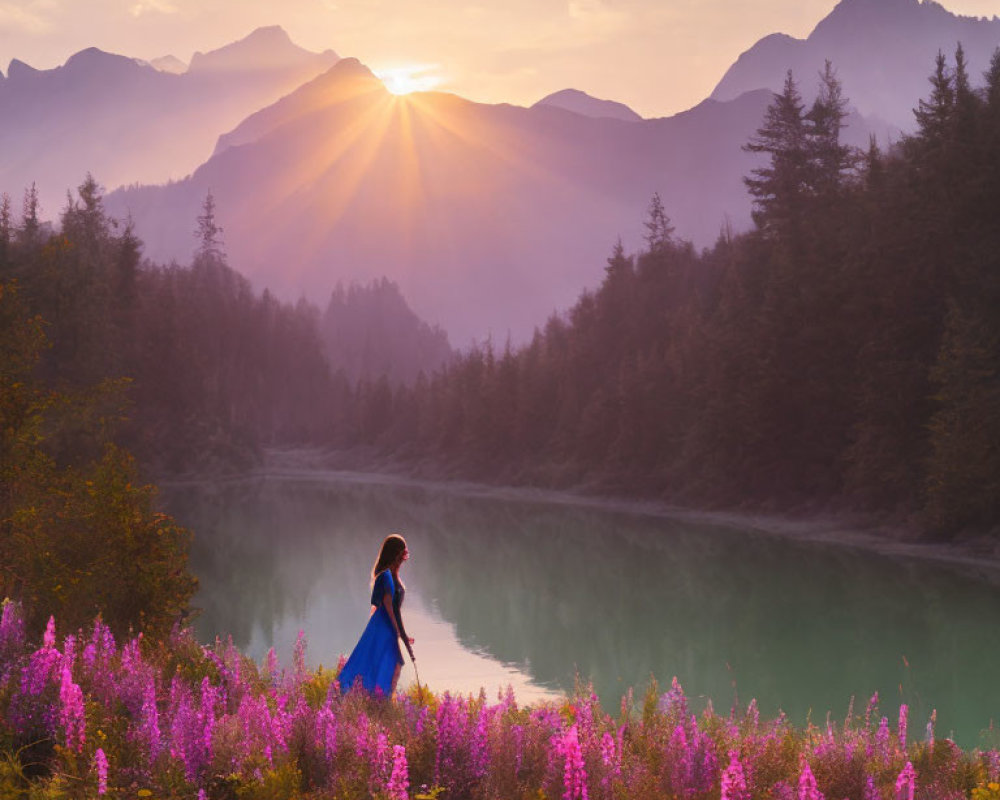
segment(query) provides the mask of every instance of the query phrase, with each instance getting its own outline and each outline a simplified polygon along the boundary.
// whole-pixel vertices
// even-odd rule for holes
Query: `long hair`
[[[400,534],[391,534],[384,539],[381,549],[372,571],[372,579],[373,583],[377,575],[391,566],[407,547],[405,540]]]

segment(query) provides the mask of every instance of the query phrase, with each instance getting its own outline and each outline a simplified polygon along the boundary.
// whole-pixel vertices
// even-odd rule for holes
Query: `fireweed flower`
[[[906,749],[907,733],[908,707],[906,704],[901,704],[899,709],[898,730],[898,738],[900,750],[905,753]]]
[[[358,716],[356,721],[357,729],[354,744],[355,755],[358,761],[363,761],[367,760],[369,747],[369,723],[367,715],[362,711]]]
[[[337,746],[337,719],[327,704],[317,713],[315,728],[315,740],[322,746],[326,761],[330,764],[336,754]]]
[[[485,777],[488,771],[490,758],[489,749],[488,730],[491,714],[488,709],[481,709],[479,714],[470,749],[471,763],[471,770],[474,778],[479,779]]]
[[[444,693],[436,713],[437,733],[437,748],[435,762],[435,783],[444,786],[452,786],[459,781],[463,754],[466,750],[467,739],[466,732],[468,721],[461,699],[453,697],[448,691]]]
[[[524,730],[522,725],[514,724],[511,729],[514,741],[515,751],[515,774],[520,773],[523,764],[524,746]]]
[[[887,764],[889,757],[889,736],[888,721],[886,717],[881,717],[880,724],[875,739],[875,746],[876,752],[883,762]]]
[[[750,800],[750,795],[747,785],[742,764],[735,749],[729,752],[730,762],[723,772],[721,778],[721,791],[720,800]]]
[[[21,693],[31,695],[40,695],[44,690],[54,672],[58,669],[62,656],[55,647],[55,628],[54,617],[50,617],[46,629],[43,639],[43,645],[31,655],[29,662],[22,672]]]
[[[98,786],[98,795],[104,795],[107,791],[108,763],[104,752],[102,748],[97,748],[94,757],[94,767],[97,774]]]
[[[587,775],[579,740],[577,726],[573,725],[564,735],[557,740],[555,749],[557,753],[563,757],[564,765],[563,777],[564,789],[563,800],[588,800],[587,783]]]
[[[688,715],[688,709],[686,697],[681,686],[675,675],[672,680],[671,689],[661,696],[658,703],[658,710],[669,718],[676,714],[678,719],[684,720]]]
[[[693,751],[689,744],[686,732],[683,724],[678,724],[674,729],[668,745],[668,751],[673,768],[671,779],[671,785],[676,793],[681,794],[690,786],[694,771],[694,756]]]
[[[143,693],[143,701],[140,713],[139,731],[138,736],[146,745],[150,763],[154,763],[159,754],[161,737],[159,725],[159,716],[157,707],[155,679],[151,674],[146,681]]]
[[[896,793],[896,800],[914,800],[915,786],[915,771],[910,761],[907,761],[903,769],[897,778],[895,787]]]
[[[867,705],[865,715],[865,729],[869,728],[872,715],[877,707],[879,698],[878,692],[876,690],[871,697]]]
[[[863,800],[882,800],[881,795],[875,784],[874,778],[870,775],[867,775],[864,791]]]
[[[801,768],[798,786],[797,800],[825,800],[823,795],[818,789],[815,778],[808,763],[803,758],[801,764]]]
[[[201,742],[205,760],[210,761],[212,757],[212,740],[215,723],[214,709],[217,692],[206,675],[202,680],[201,689],[201,706],[199,716],[201,727]]]
[[[77,752],[82,752],[85,741],[85,711],[83,694],[79,686],[74,682],[68,668],[63,668],[60,690],[60,722],[65,732],[66,747]]]
[[[385,731],[380,731],[376,738],[375,746],[371,752],[370,769],[370,791],[373,796],[386,786],[390,766],[388,740]]]
[[[408,800],[409,781],[408,774],[408,767],[405,747],[401,745],[394,745],[393,750],[392,768],[390,777],[386,788],[389,800]]]

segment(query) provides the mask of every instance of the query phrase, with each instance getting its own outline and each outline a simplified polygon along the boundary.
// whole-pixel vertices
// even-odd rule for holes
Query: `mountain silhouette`
[[[1000,20],[957,16],[931,0],[841,0],[804,41],[779,33],[764,37],[738,58],[711,93],[713,100],[728,101],[747,91],[764,87],[779,92],[789,68],[802,87],[810,91],[826,59],[831,61],[853,106],[867,117],[877,117],[894,127],[907,132],[914,129],[913,110],[929,90],[928,77],[933,71],[935,57],[939,50],[950,58],[959,42],[963,45],[974,84],[988,65],[993,52],[1000,44]]]
[[[550,94],[538,101],[535,105],[546,105],[561,108],[581,115],[599,118],[610,118],[628,121],[638,121],[643,118],[626,105],[618,102],[599,99],[579,90],[573,89],[566,89]]]
[[[175,74],[184,74],[187,70],[189,66],[173,55],[167,55],[150,60],[149,64],[159,71]]]
[[[81,182],[88,171],[107,188],[134,182],[160,182],[185,176],[210,156],[215,139],[250,113],[270,103],[331,66],[339,58],[331,50],[316,55],[295,46],[279,28],[260,29],[239,42],[193,59],[192,67],[181,74],[159,70],[142,61],[89,48],[72,55],[61,67],[40,71],[16,59],[11,60],[6,80],[0,82],[0,153],[0,189],[16,197],[33,182],[37,184],[44,216],[55,216],[64,203],[66,192]]]
[[[213,156],[188,179],[166,186],[131,187],[108,196],[108,208],[120,216],[130,213],[152,259],[189,259],[194,243],[190,232],[206,193],[213,192],[231,264],[257,283],[292,298],[302,293],[323,303],[338,280],[366,282],[384,275],[396,283],[420,317],[445,329],[456,346],[464,346],[471,338],[524,339],[554,311],[572,305],[583,287],[596,285],[603,274],[604,261],[619,234],[633,251],[642,245],[643,219],[652,194],[658,191],[680,235],[709,245],[728,221],[737,229],[749,225],[749,202],[741,179],[756,162],[740,148],[758,127],[772,93],[763,89],[727,102],[709,100],[675,117],[630,122],[582,115],[543,103],[530,108],[475,103],[450,94],[431,92],[394,97],[368,69],[354,59],[344,59],[322,75],[220,137]],[[867,129],[855,124],[856,140],[867,142]]]

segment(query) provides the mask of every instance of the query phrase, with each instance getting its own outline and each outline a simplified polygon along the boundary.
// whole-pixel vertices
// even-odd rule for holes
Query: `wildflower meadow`
[[[306,668],[305,639],[301,634],[289,667],[282,670],[273,652],[259,665],[227,641],[203,647],[189,631],[179,629],[162,642],[147,641],[140,635],[120,643],[99,619],[88,631],[60,631],[51,618],[39,642],[31,642],[18,604],[6,601],[0,623],[0,798],[189,798],[193,800],[244,798],[377,798],[383,800],[472,798],[594,800],[665,798],[681,800],[1000,800],[1000,752],[962,749],[947,739],[935,738],[933,717],[926,725],[912,725],[906,705],[883,712],[875,695],[863,711],[836,722],[796,727],[783,716],[762,720],[755,701],[722,714],[709,707],[694,714],[678,681],[661,694],[654,683],[641,699],[627,693],[615,715],[604,710],[587,686],[560,701],[520,707],[510,689],[496,698],[435,694],[417,687],[391,700],[356,690],[341,694],[334,670]]]

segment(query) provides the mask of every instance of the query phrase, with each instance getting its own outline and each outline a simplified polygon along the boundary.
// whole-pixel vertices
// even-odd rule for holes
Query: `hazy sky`
[[[296,43],[312,50],[331,48],[343,56],[356,56],[377,72],[395,68],[416,69],[440,88],[478,101],[529,104],[552,91],[570,87],[626,103],[645,116],[661,116],[687,108],[705,98],[733,60],[762,36],[777,31],[804,38],[833,7],[836,0],[512,0],[473,2],[449,0],[0,0],[0,69],[15,57],[41,69],[56,66],[77,50],[90,46],[147,60],[170,53],[187,62],[194,51],[213,49],[243,37],[258,26],[280,24]],[[1000,15],[1000,0],[944,0],[943,6],[956,13],[980,16]]]

